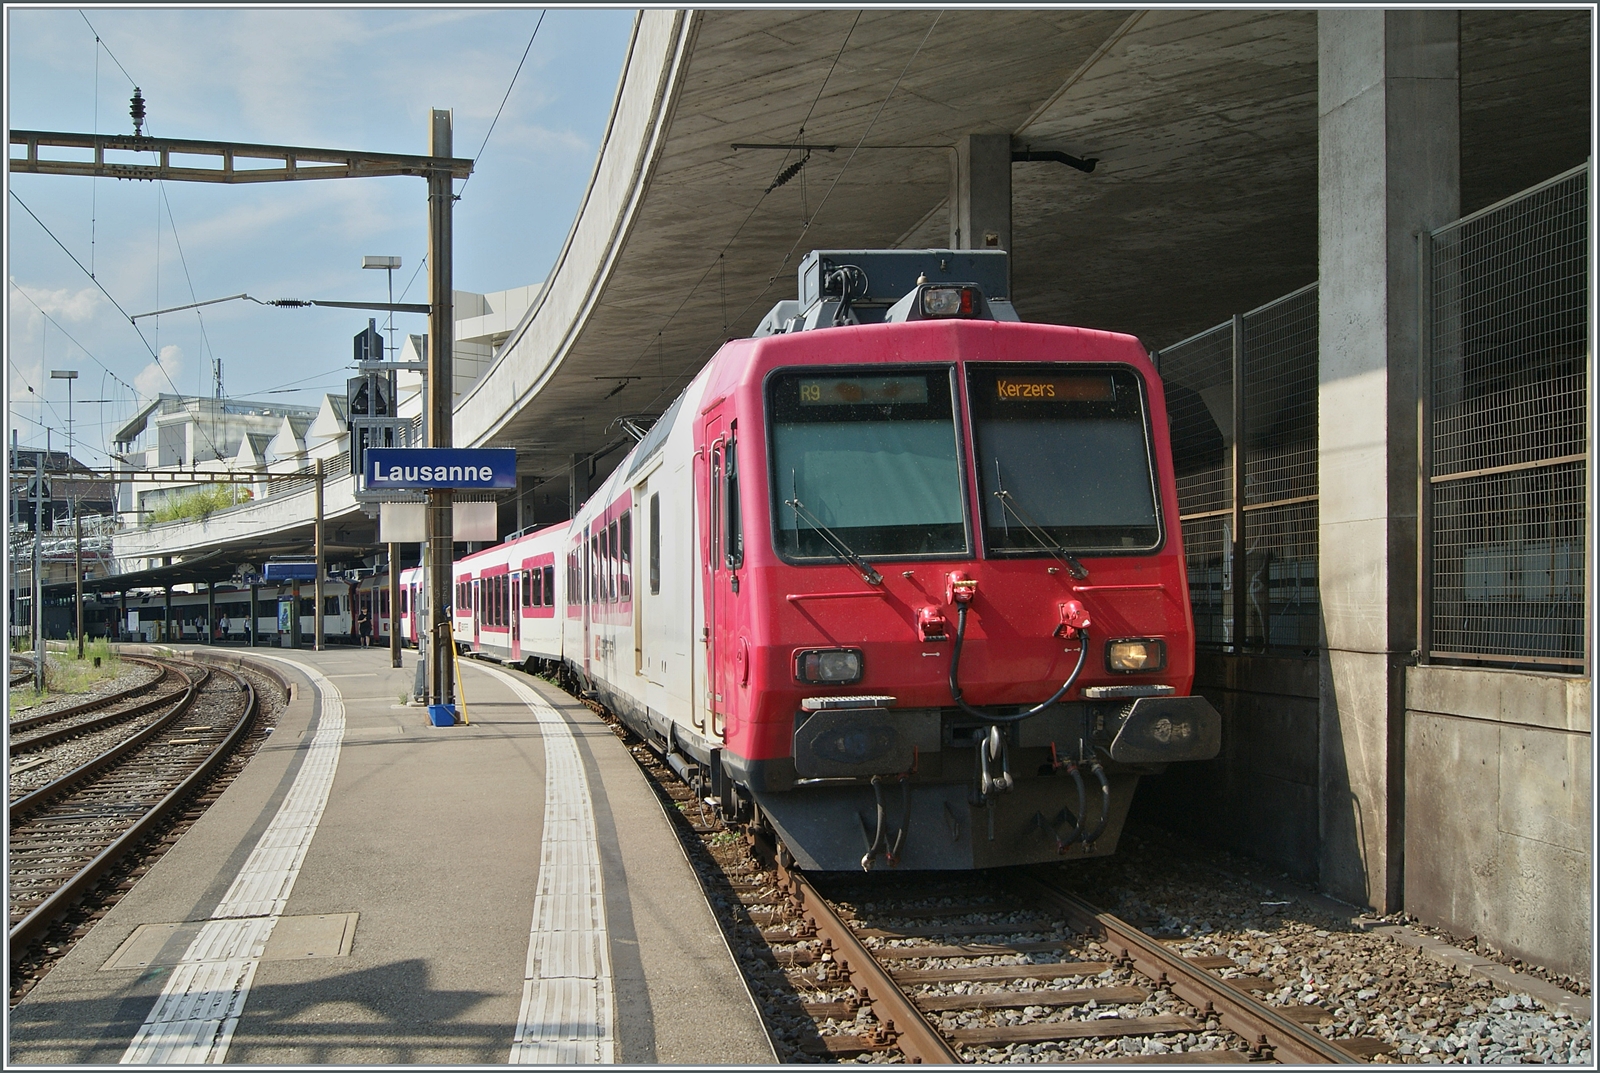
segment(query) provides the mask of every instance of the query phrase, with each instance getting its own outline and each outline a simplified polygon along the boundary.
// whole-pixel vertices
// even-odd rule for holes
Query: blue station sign
[[[366,452],[365,478],[367,490],[435,488],[491,489],[516,487],[515,449],[395,448],[369,448]]]

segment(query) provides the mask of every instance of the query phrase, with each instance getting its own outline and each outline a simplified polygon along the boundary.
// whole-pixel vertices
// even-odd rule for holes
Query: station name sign
[[[388,489],[449,488],[479,489],[512,488],[516,486],[515,449],[395,448],[369,448],[366,452],[365,480],[368,491]]]

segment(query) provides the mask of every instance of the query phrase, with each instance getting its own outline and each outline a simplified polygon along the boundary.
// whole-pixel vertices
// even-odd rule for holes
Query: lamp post
[[[399,629],[400,555],[398,543],[390,542],[387,547],[389,574],[389,630],[391,665],[395,668],[402,668],[401,638]],[[388,297],[390,306],[387,329],[389,336],[389,360],[396,360],[397,349],[394,344],[393,307],[393,271],[401,266],[401,256],[365,255],[363,259],[362,269],[386,269],[388,281]],[[372,598],[374,604],[369,613],[372,631],[376,634],[379,617],[377,594],[375,590]],[[391,401],[397,412],[398,396]],[[425,402],[421,411],[426,414]],[[425,388],[426,377],[422,377]],[[398,417],[396,411],[391,417]]]
[[[389,349],[392,355],[396,348],[393,341],[394,330],[393,319],[393,271],[401,266],[402,260],[400,256],[387,256],[365,255],[362,262],[362,269],[379,269],[386,270],[388,279],[388,295],[390,307],[386,330],[389,335]]]
[[[75,630],[79,661],[84,658],[83,610],[81,542],[81,521],[76,512],[76,496],[69,498],[69,515],[74,522],[75,544],[74,566],[75,582]],[[67,423],[68,441],[68,456],[66,467],[69,471],[73,457],[73,385],[78,376],[78,370],[58,370],[51,370],[50,378],[65,380],[68,386],[69,404]]]
[[[57,369],[50,372],[51,379],[67,380],[69,399],[69,407],[67,423],[68,441],[68,455],[70,460],[72,456],[73,446],[73,383],[78,377],[78,371]]]

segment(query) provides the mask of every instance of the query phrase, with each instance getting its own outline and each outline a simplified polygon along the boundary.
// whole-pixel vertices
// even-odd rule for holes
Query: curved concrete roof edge
[[[651,173],[657,163],[681,87],[681,76],[702,16],[696,12],[647,9],[636,20],[600,153],[577,217],[539,298],[507,341],[493,365],[457,403],[453,422],[458,446],[479,446],[491,439],[556,373],[592,313],[629,233]]]

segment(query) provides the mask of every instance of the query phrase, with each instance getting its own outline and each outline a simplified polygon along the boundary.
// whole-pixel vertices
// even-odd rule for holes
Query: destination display
[[[369,491],[387,489],[448,488],[486,489],[516,487],[516,453],[514,449],[416,448],[371,448],[366,451],[366,486]]]
[[[997,397],[1002,402],[1049,402],[1053,401],[1104,402],[1114,401],[1115,395],[1110,376],[1063,376],[999,375],[995,382]]]
[[[812,378],[802,379],[798,382],[799,401],[801,405],[904,404],[924,404],[928,402],[928,390],[925,375],[908,376]]]

